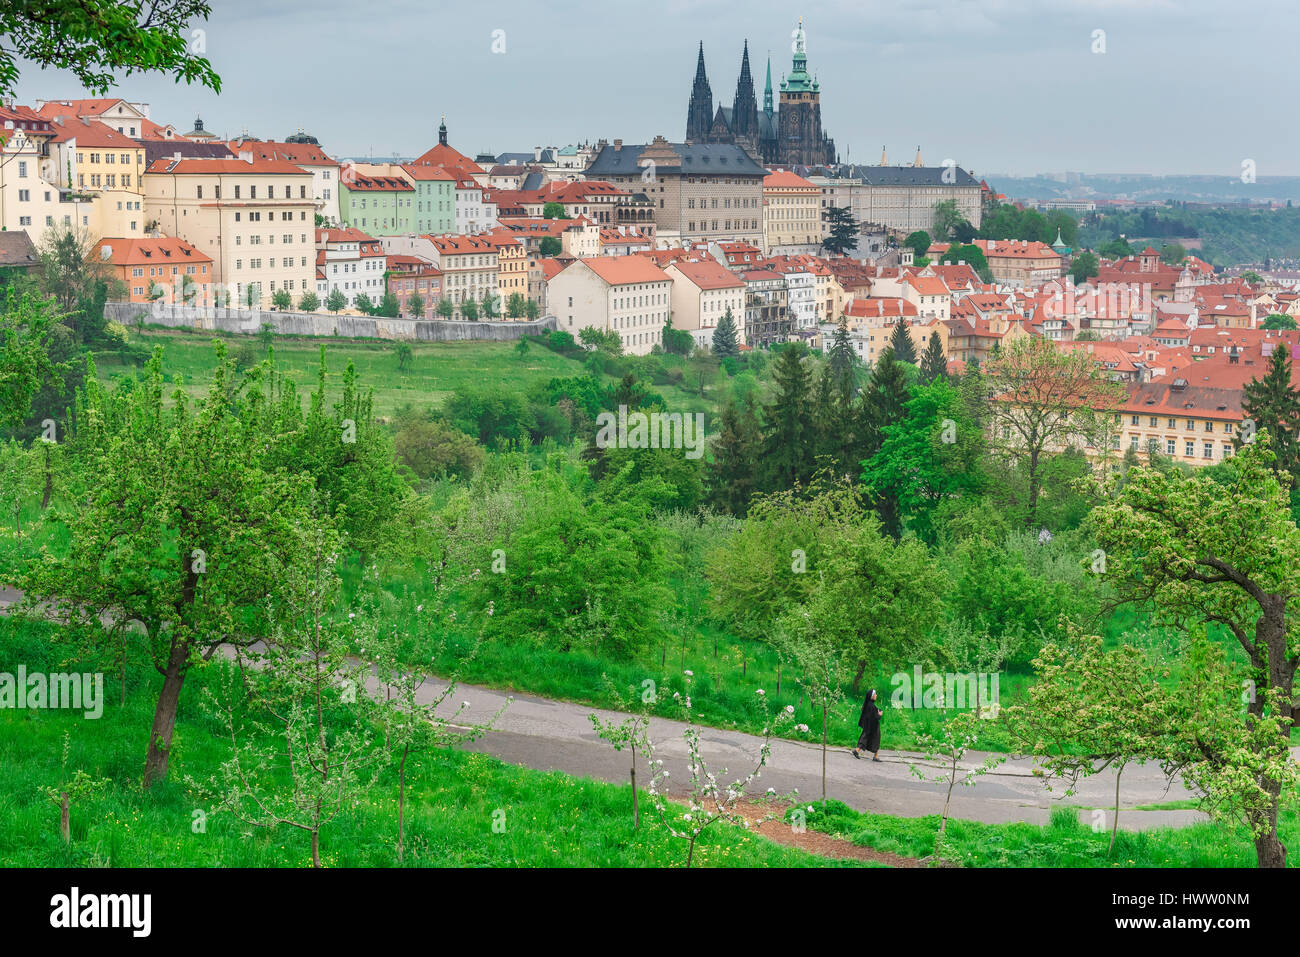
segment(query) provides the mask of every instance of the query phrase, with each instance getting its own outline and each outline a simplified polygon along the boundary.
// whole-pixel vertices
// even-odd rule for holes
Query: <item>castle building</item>
[[[779,88],[779,101],[774,101],[770,57],[767,66],[763,108],[759,111],[746,41],[744,46],[739,77],[731,108],[718,103],[716,110],[705,66],[702,42],[689,101],[685,142],[689,144],[734,144],[742,147],[760,163],[778,166],[817,166],[837,163],[834,141],[822,129],[819,82],[807,70],[806,40],[801,18],[794,34],[794,54],[791,72],[782,79]]]

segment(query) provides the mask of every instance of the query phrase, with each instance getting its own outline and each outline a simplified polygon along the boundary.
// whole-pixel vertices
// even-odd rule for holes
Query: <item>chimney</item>
[[[621,138],[616,138],[613,142],[614,147],[616,151],[622,149],[623,142]]]
[[[182,158],[182,154],[179,152],[175,152],[172,157],[174,161],[179,162]]]
[[[541,159],[542,148],[539,146],[535,146],[534,151],[534,157],[535,161],[540,163]]]
[[[241,151],[239,154],[239,159],[251,165],[253,162],[253,155],[251,151]]]

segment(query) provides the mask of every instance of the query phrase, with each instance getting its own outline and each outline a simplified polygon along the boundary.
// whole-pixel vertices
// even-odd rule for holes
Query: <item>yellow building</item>
[[[216,301],[234,306],[247,305],[251,289],[254,305],[268,306],[275,291],[287,290],[295,300],[315,287],[315,203],[311,173],[285,161],[255,158],[247,151],[236,159],[202,158],[158,159],[145,172],[145,214],[163,234],[183,238],[213,259]]]
[[[764,239],[766,255],[817,254],[821,249],[823,230],[820,187],[789,171],[779,170],[767,175],[763,181]]]
[[[511,294],[517,294],[527,301],[529,294],[528,259],[525,244],[508,229],[502,228],[487,233],[485,238],[495,246],[498,256],[497,281],[500,300],[498,311],[500,317],[506,317],[506,310]]]

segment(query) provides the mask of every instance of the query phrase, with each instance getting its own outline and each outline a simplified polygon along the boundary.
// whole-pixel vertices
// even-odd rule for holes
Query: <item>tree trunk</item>
[[[70,809],[69,796],[67,792],[62,792],[60,806],[60,833],[66,845],[70,842]]]
[[[170,749],[178,710],[179,698],[185,678],[187,663],[187,645],[180,643],[173,646],[170,658],[157,704],[147,752],[143,784],[147,790],[156,781],[166,776],[168,770]]]
[[[52,497],[53,483],[53,475],[51,465],[51,452],[48,442],[45,449],[45,480],[43,493],[40,507],[42,511],[46,510]]]
[[[399,864],[403,861],[404,838],[404,805],[405,783],[404,775],[405,765],[409,751],[409,743],[404,747],[399,768],[399,802],[398,825],[398,843],[397,847]]]
[[[951,797],[955,781],[957,766],[957,757],[953,755],[950,778],[941,819],[941,824],[937,834],[934,855],[937,860],[946,828],[946,822],[948,817]]]
[[[1110,844],[1108,848],[1108,857],[1113,851],[1117,832],[1120,803],[1120,780],[1123,768],[1122,765],[1117,771],[1116,780],[1114,817]]]
[[[828,735],[827,703],[824,699],[823,704],[823,730],[822,753],[822,772],[821,776],[822,792],[822,801],[825,802],[827,798],[826,789],[826,762]]]
[[[639,812],[635,770],[636,753],[634,744],[632,747],[632,762],[630,772],[632,791],[634,819],[634,830],[639,829]]]
[[[865,673],[866,663],[865,659],[859,659],[853,680],[852,689],[855,694],[859,693],[861,681]]]
[[[323,867],[319,854],[319,829],[315,828],[311,831],[312,839],[312,862],[313,868],[320,869]]]

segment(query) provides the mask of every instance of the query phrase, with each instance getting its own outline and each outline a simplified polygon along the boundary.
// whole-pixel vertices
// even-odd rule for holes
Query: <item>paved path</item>
[[[615,717],[617,713],[584,705],[517,694],[491,732],[465,747],[518,765],[622,783],[629,781],[630,757],[597,737],[589,716]],[[958,786],[953,792],[951,817],[994,823],[1019,821],[1047,824],[1053,805],[1076,806],[1083,821],[1092,822],[1091,808],[1112,808],[1115,788],[1114,772],[1104,771],[1081,781],[1077,793],[1067,798],[1059,781],[1049,793],[1042,779],[1033,775],[1031,758],[1010,759],[969,787]],[[946,785],[916,778],[909,766],[921,760],[914,753],[881,751],[881,763],[854,759],[848,749],[832,747],[826,757],[826,796],[863,811],[910,817],[941,813]],[[1206,818],[1195,810],[1133,810],[1135,806],[1191,799],[1195,796],[1176,781],[1170,788],[1156,765],[1126,768],[1122,779],[1120,828],[1130,830],[1183,825]],[[770,787],[782,795],[797,789],[800,796],[812,801],[821,797],[821,747],[789,740],[775,740],[768,765],[750,788],[750,795],[760,795]],[[746,733],[705,727],[701,731],[703,757],[721,784],[747,775],[756,763],[762,739]],[[650,736],[677,792],[689,780],[683,722],[654,718]],[[462,720],[484,723],[502,707],[508,692],[462,684],[440,712],[450,716],[462,700],[471,703]],[[431,679],[420,693],[429,702],[446,683]],[[0,611],[19,597],[13,589],[1,588]],[[643,788],[649,777],[644,759],[638,759],[637,780]],[[972,751],[962,766],[978,766],[987,754]],[[941,769],[927,766],[930,777]],[[1291,752],[1300,760],[1300,747]]]

